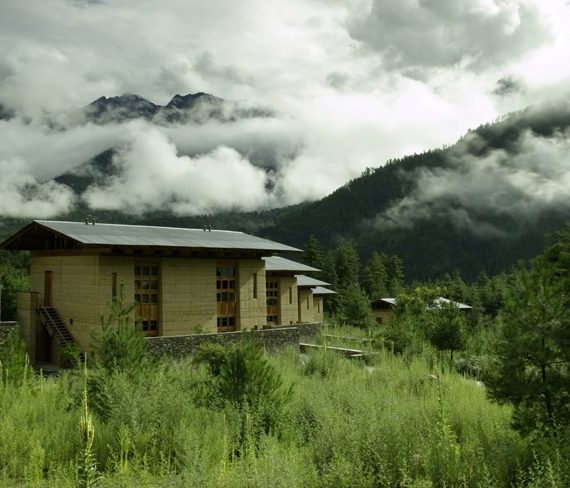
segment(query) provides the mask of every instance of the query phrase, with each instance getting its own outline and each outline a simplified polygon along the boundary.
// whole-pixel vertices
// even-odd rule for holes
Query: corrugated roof
[[[307,287],[326,286],[331,284],[305,275],[296,275],[297,281],[297,286],[300,287]]]
[[[302,272],[307,272],[320,271],[319,269],[300,263],[282,257],[276,256],[271,256],[269,257],[262,257],[265,261],[266,266],[266,271],[279,271]]]
[[[439,297],[433,300],[433,306],[427,307],[432,309],[435,308],[441,308],[445,304],[452,304],[460,309],[472,309],[472,307],[468,305],[450,300],[443,297]],[[384,302],[394,306],[398,303],[396,298],[380,298],[371,302]]]
[[[443,297],[439,297],[434,300],[435,307],[433,308],[439,308],[443,305],[451,304],[460,309],[472,309],[472,307],[468,305],[458,302],[447,299]]]
[[[326,288],[320,286],[316,286],[318,287],[312,288],[312,291],[313,295],[325,295],[336,294],[336,292]]]
[[[133,225],[107,224],[98,223],[94,225],[81,222],[71,222],[36,220],[34,223],[68,237],[82,244],[90,246],[119,246],[132,247],[141,246],[191,248],[231,249],[271,251],[301,251],[296,248],[269,240],[246,234],[242,232],[218,230],[205,231],[201,229],[194,229]],[[5,243],[11,240],[10,237]]]

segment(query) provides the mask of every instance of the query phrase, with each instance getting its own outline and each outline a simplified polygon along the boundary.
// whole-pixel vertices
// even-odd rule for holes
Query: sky
[[[263,209],[322,198],[369,167],[381,166],[390,159],[454,143],[471,128],[528,105],[567,96],[570,77],[570,5],[566,0],[259,0],[137,0],[0,0],[0,104],[17,112],[17,116],[0,124],[0,217],[49,218],[66,211],[80,198],[96,209],[117,209],[133,213],[167,208],[182,216],[229,210]],[[134,93],[158,104],[166,104],[175,94],[205,92],[249,106],[269,107],[275,116],[199,125],[158,126],[142,120],[101,126],[70,123],[69,114],[100,97]],[[111,146],[116,149],[114,176],[78,196],[51,179],[78,166]],[[422,175],[428,187],[390,210],[396,215],[407,214],[462,182],[460,175]],[[568,143],[565,137],[547,152],[558,162],[556,174],[565,176],[570,169],[564,150]],[[527,177],[528,186],[545,181],[543,200],[550,201],[548,179],[553,171]],[[532,156],[543,142],[528,137],[521,145]],[[473,194],[490,180],[470,174]],[[512,188],[511,172],[505,176],[505,188]],[[531,173],[537,169],[522,158]],[[562,199],[565,189],[558,189],[557,198]],[[270,161],[271,171],[261,168]]]

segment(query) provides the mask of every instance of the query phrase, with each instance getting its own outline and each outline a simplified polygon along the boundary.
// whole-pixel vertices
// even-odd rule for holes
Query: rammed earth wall
[[[301,337],[306,337],[306,334],[310,334],[314,337],[316,329],[320,330],[320,324],[299,324],[293,327],[282,327],[245,332],[236,332],[174,336],[148,337],[149,351],[154,356],[165,356],[177,359],[191,355],[201,344],[208,343],[224,344],[233,343],[252,338],[260,343],[268,350],[273,351],[291,347],[298,348]]]

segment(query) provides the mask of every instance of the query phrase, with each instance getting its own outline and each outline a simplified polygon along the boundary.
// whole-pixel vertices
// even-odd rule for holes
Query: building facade
[[[59,362],[65,343],[73,343],[83,351],[91,349],[92,334],[109,314],[111,303],[122,295],[124,303],[134,303],[131,318],[140,322],[144,334],[148,336],[184,335],[199,332],[222,332],[266,327],[268,314],[267,289],[264,255],[277,252],[299,252],[295,248],[239,232],[68,222],[34,221],[0,245],[4,249],[31,251],[31,291],[18,295],[18,319],[31,359]]]

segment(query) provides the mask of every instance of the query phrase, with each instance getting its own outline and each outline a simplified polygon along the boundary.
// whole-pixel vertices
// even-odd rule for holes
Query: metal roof
[[[472,309],[472,307],[468,305],[450,300],[443,297],[438,297],[433,300],[433,305],[428,307],[428,309],[440,308],[446,304],[452,304],[456,307],[460,309]],[[381,298],[371,301],[374,302],[382,302],[387,303],[393,306],[397,305],[397,298]]]
[[[460,309],[472,309],[472,307],[468,305],[458,302],[447,299],[443,297],[439,297],[434,300],[434,308],[440,308],[444,305],[452,304],[454,306]]]
[[[319,286],[316,287],[311,289],[314,296],[315,295],[325,295],[336,294],[336,292],[326,288]]]
[[[307,287],[326,286],[331,284],[305,275],[295,275],[297,279],[297,286],[300,287]]]
[[[264,251],[300,251],[299,249],[280,243],[235,231],[193,229],[134,225],[108,224],[87,224],[83,222],[71,222],[36,220],[17,234],[25,235],[26,230],[35,224],[58,233],[87,246],[113,246],[136,247],[144,246],[157,247],[227,249],[259,250]],[[14,248],[11,242],[14,236],[2,243],[1,247]]]
[[[269,257],[262,257],[265,261],[266,266],[266,271],[279,271],[302,272],[307,272],[320,271],[319,269],[300,263],[282,257],[276,256],[271,256]]]

